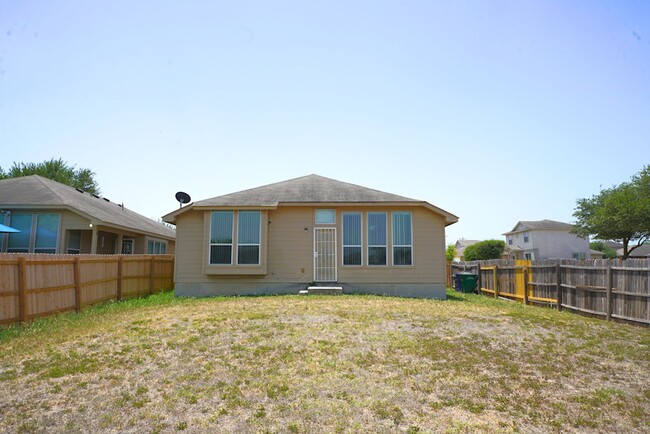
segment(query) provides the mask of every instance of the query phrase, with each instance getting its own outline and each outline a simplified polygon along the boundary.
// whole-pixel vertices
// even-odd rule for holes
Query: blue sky
[[[447,228],[447,240],[500,238],[520,220],[550,219],[571,222],[576,199],[597,193],[600,188],[626,181],[650,161],[650,1],[332,1],[323,2],[3,1],[0,9],[0,167],[7,168],[15,161],[36,162],[59,157],[74,165],[94,170],[103,195],[153,219],[176,209],[174,193],[182,189],[198,200],[313,173],[426,201],[460,216],[460,222]]]

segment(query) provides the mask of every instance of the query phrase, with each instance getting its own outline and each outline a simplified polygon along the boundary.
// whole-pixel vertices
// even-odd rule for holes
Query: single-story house
[[[174,253],[175,245],[175,230],[167,225],[152,220],[109,200],[37,175],[0,180],[0,222],[20,230],[18,233],[0,235],[0,250],[4,252],[27,253],[93,254],[157,254]]]
[[[175,292],[179,295],[197,296],[296,293],[312,284],[339,286],[346,292],[437,298],[445,298],[445,227],[458,221],[458,217],[427,202],[404,197],[315,175],[311,175],[195,202],[164,216],[163,220],[177,226],[175,276]]]
[[[644,259],[650,257],[650,243],[644,243],[639,247],[635,248],[629,255],[628,259]],[[624,250],[621,246],[616,253],[619,258],[623,257],[624,253]],[[637,244],[632,244],[628,247],[628,251]]]

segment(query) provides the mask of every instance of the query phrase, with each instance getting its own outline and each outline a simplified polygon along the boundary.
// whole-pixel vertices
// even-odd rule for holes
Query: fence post
[[[26,308],[27,310],[26,301],[26,261],[24,257],[20,257],[18,260],[19,276],[18,299],[18,318],[20,323],[24,323],[26,320]]]
[[[73,265],[75,293],[75,311],[80,313],[81,309],[81,284],[80,279],[81,281],[80,274],[80,257],[75,258]]]
[[[150,287],[149,294],[152,294],[154,291],[154,278],[155,260],[155,256],[152,256],[150,262]]]
[[[524,284],[523,291],[523,301],[524,305],[528,305],[528,269],[524,267],[523,272],[523,286]]]
[[[558,258],[556,265],[556,282],[557,287],[556,292],[556,306],[558,311],[562,311],[562,293],[561,276],[561,272],[560,261]]]
[[[477,293],[480,294],[481,294],[481,266],[480,262],[477,262]]]
[[[611,321],[612,309],[612,299],[613,279],[613,275],[611,265],[609,265],[607,269],[607,277],[606,300],[606,317],[607,321]]]
[[[118,260],[118,270],[117,289],[116,298],[118,302],[122,299],[123,279],[123,261],[124,257],[120,256]]]
[[[499,286],[498,269],[498,265],[495,264],[494,267],[494,297],[495,299],[498,298],[499,290]]]

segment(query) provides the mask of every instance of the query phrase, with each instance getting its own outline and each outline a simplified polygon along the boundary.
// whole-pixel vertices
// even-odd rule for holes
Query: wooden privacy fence
[[[500,260],[459,263],[449,263],[447,267],[447,284],[453,286],[453,274],[466,272],[478,274],[478,292],[496,297],[504,297],[529,304],[551,305],[560,310],[564,308],[609,320],[615,319],[650,325],[650,259],[606,260],[586,260],[553,259],[532,261],[512,260]]]
[[[0,254],[0,324],[5,324],[28,321],[36,318],[72,310],[79,312],[83,307],[112,299],[119,300],[136,297],[173,287],[173,271],[174,257],[170,255],[63,255],[41,254]]]

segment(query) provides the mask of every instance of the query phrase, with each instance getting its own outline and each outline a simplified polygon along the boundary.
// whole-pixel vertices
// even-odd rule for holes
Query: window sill
[[[206,275],[267,275],[267,269],[266,265],[222,265],[206,264],[204,271]]]

